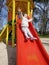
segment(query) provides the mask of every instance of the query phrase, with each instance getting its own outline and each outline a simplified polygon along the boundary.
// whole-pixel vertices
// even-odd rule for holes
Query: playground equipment
[[[34,27],[32,26],[32,23],[29,23],[30,26],[29,26],[29,28],[33,35],[37,38],[37,40],[30,41],[29,39],[28,41],[25,41],[25,38],[23,33],[21,29],[21,20],[20,19],[16,19],[17,22],[16,22],[17,26],[16,26],[16,36],[17,38],[16,39],[17,41],[16,42],[17,43],[17,60],[16,60],[16,63],[17,65],[49,65],[49,56],[42,44],[42,42],[40,40],[36,31],[35,31]],[[17,23],[18,23],[18,24]]]
[[[44,47],[42,44],[42,43],[39,38],[37,33],[32,25],[32,23],[29,23],[30,27],[29,25],[29,28],[31,32],[37,39],[38,40],[29,41],[31,40],[25,41],[25,39],[24,35],[21,29],[21,20],[19,19],[16,21],[18,22],[17,27],[16,36],[17,34],[16,38],[17,36],[17,57],[16,64],[19,65],[49,65],[49,56]]]
[[[0,41],[2,41],[5,37],[6,39],[6,44],[8,40],[7,41],[8,37],[8,24],[7,26],[8,18],[8,9],[6,5],[6,0],[2,1],[4,0],[1,0],[0,3],[0,8],[1,6],[0,11],[0,30],[1,30],[3,31],[0,31]],[[3,29],[3,28],[4,28],[5,29]]]
[[[12,28],[10,27],[13,27],[7,24],[4,28],[0,34],[0,41],[4,41],[6,37],[6,43],[8,46],[8,38],[10,31],[11,33]]]
[[[6,3],[6,5],[8,6],[8,15],[10,16],[8,17],[8,21],[13,21],[11,22],[12,26],[8,25],[5,26],[5,28],[3,28],[2,32],[0,33],[0,41],[2,41],[2,39],[4,39],[5,37],[4,36],[6,36],[6,43],[8,43],[8,36],[10,32],[9,31],[8,29],[10,28],[10,31],[12,30],[12,47],[14,47],[14,39],[15,39],[15,23],[14,24],[15,16],[16,16],[17,8],[20,7],[22,9],[23,12],[27,13],[29,16],[31,11],[32,12],[32,10],[31,10],[33,8],[33,5],[32,4],[33,4],[32,0],[13,0],[11,1],[11,0],[6,0],[4,1],[4,5]],[[6,33],[6,31],[8,32]],[[4,35],[3,35],[4,32]],[[9,13],[11,13],[9,14]],[[31,4],[30,4],[31,3]],[[22,5],[23,5],[23,6]],[[11,15],[10,15],[11,14]]]
[[[17,21],[18,23],[21,23],[21,20],[20,19],[16,19],[16,43],[17,43],[17,51],[16,51],[17,52],[17,60],[16,61],[17,62],[17,65],[49,65],[49,57],[38,36],[38,35],[35,30],[31,23],[30,23],[30,27],[29,28],[32,33],[35,37],[37,37],[37,40],[36,41],[34,40],[34,41],[31,41],[29,40],[27,42],[25,42],[25,39],[20,27],[19,24],[17,24]],[[8,35],[10,32],[12,30],[12,47],[14,47],[14,38],[15,38],[15,23],[14,23],[14,20],[15,20],[15,15],[17,10],[18,10],[16,9],[17,7],[15,5],[18,5],[17,3],[21,2],[21,4],[20,5],[21,5],[21,8],[22,8],[23,12],[25,12],[28,13],[28,15],[30,15],[30,12],[32,13],[31,7],[30,7],[30,2],[31,2],[31,0],[12,0],[12,1],[11,0],[7,0],[7,5],[10,10],[9,11],[12,11],[12,19],[11,20],[12,20],[12,26],[9,26],[9,25],[5,26],[5,28],[2,31],[0,35],[0,40],[4,39],[6,37],[6,41],[8,43]],[[24,6],[22,7],[22,1],[23,3],[26,3],[25,8],[27,4],[27,8],[25,9]],[[17,6],[20,7],[20,6]],[[9,29],[9,28],[11,28]],[[12,29],[10,30],[10,29]],[[20,34],[22,34],[20,35]],[[23,8],[24,8],[24,9]],[[31,11],[30,11],[31,10]],[[9,29],[9,30],[8,30]],[[9,30],[10,30],[10,31]]]

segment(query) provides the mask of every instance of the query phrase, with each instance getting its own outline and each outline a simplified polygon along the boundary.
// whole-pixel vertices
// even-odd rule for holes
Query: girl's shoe
[[[32,37],[31,40],[37,40],[37,38],[36,37]]]

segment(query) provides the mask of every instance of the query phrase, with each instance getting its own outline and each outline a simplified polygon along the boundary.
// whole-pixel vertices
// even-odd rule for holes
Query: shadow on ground
[[[8,65],[16,65],[16,47],[12,48],[12,46],[10,45],[8,45],[7,48],[8,60]]]

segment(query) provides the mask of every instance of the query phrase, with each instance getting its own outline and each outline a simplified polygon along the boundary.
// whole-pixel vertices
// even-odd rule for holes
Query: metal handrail
[[[6,45],[8,45],[8,38],[9,34],[12,29],[12,27],[7,24],[4,28],[0,34],[0,41],[3,41],[6,37]],[[9,29],[10,27],[10,31]]]
[[[0,32],[0,37],[1,37],[6,29],[7,29],[8,25],[8,23],[3,29],[1,33]]]

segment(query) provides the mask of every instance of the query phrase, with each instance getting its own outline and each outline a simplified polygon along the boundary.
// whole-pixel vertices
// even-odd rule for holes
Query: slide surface
[[[32,33],[36,38],[37,36],[37,40],[31,41],[30,40],[26,41],[25,42],[25,38],[23,32],[21,30],[20,24],[21,20],[16,21],[18,22],[17,25],[16,35],[17,37],[17,58],[16,63],[17,61],[16,65],[49,65],[49,57],[47,53],[40,40],[37,33],[36,32],[34,28],[31,23],[29,23],[30,27],[29,28]]]

